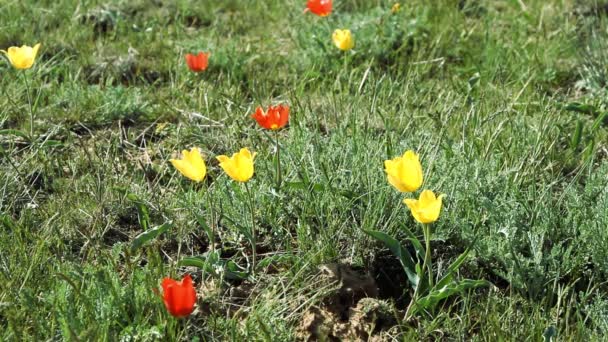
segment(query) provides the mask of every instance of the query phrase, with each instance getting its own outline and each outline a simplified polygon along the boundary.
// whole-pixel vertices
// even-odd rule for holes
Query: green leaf
[[[46,140],[39,146],[42,148],[61,147],[64,145],[63,142],[56,140]]]
[[[439,301],[447,298],[453,295],[467,290],[491,285],[488,281],[482,280],[474,280],[466,279],[459,282],[452,282],[441,287],[436,286],[425,296],[416,301],[416,311],[433,308]]]
[[[209,252],[199,256],[189,257],[183,258],[178,262],[178,266],[187,266],[196,267],[203,270],[207,273],[217,276],[222,274],[225,278],[238,280],[247,279],[249,275],[248,272],[239,266],[232,260],[221,260],[220,255],[220,251],[217,250],[213,252]]]
[[[9,215],[3,214],[1,215],[0,216],[0,222],[5,228],[13,231],[17,229],[17,227],[14,221]]]
[[[198,223],[203,229],[207,235],[208,238],[211,244],[214,240],[214,236],[213,231],[209,226],[206,221],[203,215],[199,214],[197,210],[192,210],[193,213]]]
[[[417,274],[416,269],[416,264],[413,259],[410,253],[406,249],[402,247],[400,243],[392,237],[383,232],[371,230],[362,230],[367,234],[379,241],[383,242],[386,247],[399,259],[406,274],[410,283],[414,289],[418,286],[420,278]]]
[[[148,230],[140,234],[132,241],[131,246],[131,251],[135,251],[145,244],[155,239],[162,234],[172,227],[172,222],[168,222],[161,225]]]
[[[311,190],[319,192],[321,192],[325,190],[325,186],[319,183],[296,182],[295,182],[285,182],[285,186],[289,188],[301,190]]]
[[[607,125],[608,125],[608,112],[604,112],[597,116],[597,117],[594,121],[593,125],[592,126],[591,131],[595,133],[597,130],[602,124]]]
[[[240,280],[247,279],[248,277],[248,273],[243,269],[237,265],[234,261],[230,260],[228,260],[225,264],[224,275],[226,278],[236,280]]]
[[[580,120],[578,120],[576,126],[575,131],[572,137],[570,144],[571,149],[576,149],[579,145],[581,140],[583,129],[583,122]]]
[[[136,195],[132,193],[128,193],[127,198],[130,200],[135,204],[138,211],[138,218],[140,225],[143,230],[148,230],[149,226],[150,219],[148,209],[144,202]]]
[[[256,269],[263,269],[268,267],[272,265],[281,264],[286,264],[290,265],[298,261],[297,257],[291,254],[277,254],[266,257],[257,263]]]
[[[597,109],[594,106],[581,103],[577,102],[573,102],[568,104],[563,108],[567,110],[585,114],[593,114],[597,113]]]
[[[29,140],[29,138],[28,134],[19,130],[13,129],[3,129],[1,130],[0,131],[0,135],[13,135],[21,137],[27,140]]]
[[[208,252],[204,254],[199,256],[187,257],[182,259],[178,262],[178,266],[187,266],[196,267],[203,270],[207,273],[214,275],[219,275],[218,268],[223,268],[223,264],[220,258],[220,250],[216,250],[212,252]]]
[[[448,269],[445,275],[435,286],[436,288],[440,288],[446,285],[451,282],[453,278],[452,276],[455,271],[457,271],[462,264],[466,259],[466,258],[470,251],[470,248],[467,248],[448,268]]]

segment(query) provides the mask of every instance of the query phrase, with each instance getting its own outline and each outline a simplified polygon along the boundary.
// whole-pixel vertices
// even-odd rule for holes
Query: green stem
[[[26,86],[26,90],[28,101],[29,106],[30,122],[30,138],[33,142],[33,131],[34,123],[33,125],[34,119],[34,114],[32,101],[31,96],[31,92],[28,80],[25,72],[22,73],[24,80],[24,82]]]
[[[277,178],[277,189],[281,187],[282,181],[281,167],[280,156],[280,151],[279,138],[278,131],[275,131],[275,138],[276,154],[276,158]]]
[[[430,224],[423,224],[423,233],[425,241],[425,255],[423,263],[422,270],[427,268],[429,287],[429,291],[433,286],[433,282],[432,265],[430,249],[431,233],[431,229]],[[406,321],[410,318],[411,310],[415,305],[418,299],[420,287],[424,285],[424,275],[422,275],[414,292],[412,299],[407,308],[405,313],[404,320]]]
[[[245,187],[247,194],[249,198],[249,202],[251,218],[251,234],[252,256],[252,268],[251,270],[252,274],[255,274],[256,260],[257,254],[256,250],[257,244],[256,229],[254,217],[254,200],[249,188],[248,182],[245,182]]]
[[[423,224],[423,230],[425,242],[425,256],[422,269],[428,268],[429,287],[432,288],[433,284],[432,264],[430,252],[431,229],[430,225],[428,224]]]
[[[207,198],[207,203],[208,207],[211,217],[211,236],[208,237],[210,241],[211,246],[209,247],[212,253],[215,249],[215,213],[212,198],[209,193],[210,186],[206,184],[203,190],[204,191]]]

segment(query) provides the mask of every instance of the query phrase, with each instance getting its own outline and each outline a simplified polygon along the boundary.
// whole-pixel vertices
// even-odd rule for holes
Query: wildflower
[[[189,53],[185,55],[186,62],[191,71],[197,72],[201,72],[207,69],[208,65],[208,59],[210,55],[210,53],[199,52],[198,55],[194,55]]]
[[[178,318],[182,318],[191,314],[194,308],[196,301],[196,292],[194,288],[192,280],[189,274],[186,274],[181,281],[177,281],[170,278],[164,278],[162,282],[164,304],[168,312],[172,315]]]
[[[231,158],[225,155],[217,156],[217,160],[220,162],[220,166],[228,175],[232,179],[239,182],[246,182],[253,176],[254,170],[254,161],[255,153],[252,154],[247,148],[242,148],[238,153],[234,153]]]
[[[186,177],[194,181],[199,182],[205,178],[206,174],[206,166],[198,148],[193,148],[189,151],[185,150],[182,151],[182,159],[171,159],[170,161],[175,168],[182,174]]]
[[[289,107],[285,105],[280,105],[276,106],[269,106],[267,111],[264,111],[262,107],[258,107],[255,112],[251,117],[256,120],[259,125],[266,129],[277,130],[283,127],[287,124],[289,116]]]
[[[309,11],[319,16],[323,17],[327,16],[331,13],[332,9],[332,0],[308,0],[306,7],[305,12]]]
[[[401,5],[398,1],[397,3],[393,3],[395,4],[391,7],[391,13],[394,14],[398,13],[401,9]]]
[[[346,29],[336,29],[332,35],[332,39],[334,43],[340,50],[347,51],[354,47],[354,39],[352,35],[350,30]]]
[[[384,163],[387,176],[389,183],[395,187],[398,191],[405,192],[414,192],[422,185],[423,177],[422,167],[417,154],[411,150],[407,150],[401,157],[397,157],[391,160],[386,160]]]
[[[442,198],[445,196],[443,195],[436,197],[432,190],[423,190],[418,200],[412,199],[404,199],[404,203],[407,205],[415,219],[419,222],[425,224],[435,222],[438,218],[441,210],[442,204]]]
[[[13,46],[9,47],[8,51],[0,50],[0,52],[4,53],[8,58],[13,67],[17,69],[27,69],[31,68],[35,61],[40,44],[41,43],[37,43],[33,48],[29,46],[25,45],[18,47]]]

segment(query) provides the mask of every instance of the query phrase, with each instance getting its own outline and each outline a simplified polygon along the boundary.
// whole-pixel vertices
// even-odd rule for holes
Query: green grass
[[[319,282],[319,266],[336,262],[376,272],[395,263],[386,250],[363,233],[363,229],[382,230],[407,242],[403,227],[422,234],[398,194],[386,181],[382,162],[412,148],[421,154],[426,187],[447,195],[431,246],[436,272],[440,274],[466,247],[473,246],[459,276],[490,280],[495,286],[462,294],[441,303],[435,310],[372,334],[387,340],[540,340],[554,328],[559,340],[601,340],[608,330],[608,119],[601,117],[607,112],[607,4],[603,1],[445,1],[435,5],[423,0],[403,1],[401,13],[390,15],[391,1],[336,0],[333,14],[325,19],[302,13],[305,1],[161,1],[57,1],[6,1],[0,4],[0,50],[15,45],[43,43],[35,67],[25,72],[13,70],[7,62],[0,63],[0,274],[0,337],[5,340],[253,340],[293,341],[305,313],[333,293],[330,285]],[[250,226],[243,188],[223,175],[214,156],[232,153],[245,145],[258,153],[252,185],[261,259],[281,258],[252,282],[221,281],[198,269],[176,265],[184,257],[205,254],[211,244],[197,218],[217,227],[225,258],[244,266],[251,250],[238,228]],[[199,291],[198,310],[187,320],[173,320],[153,291],[165,276],[179,277],[191,272]],[[249,117],[256,106],[282,102],[291,104],[290,125],[279,133],[286,186],[274,190],[273,138]],[[198,186],[179,175],[167,160],[193,145],[202,149],[209,168],[206,184]],[[129,247],[146,222],[155,227],[171,220],[173,228],[133,254]],[[334,28],[351,28],[356,40],[355,52],[343,54],[332,45],[330,37]],[[183,54],[200,50],[212,52],[208,71],[193,75],[185,66]],[[29,133],[29,108],[23,74],[33,84],[36,140],[31,142],[13,130]],[[397,319],[404,308],[397,297],[385,299]],[[244,290],[245,299],[233,294]]]

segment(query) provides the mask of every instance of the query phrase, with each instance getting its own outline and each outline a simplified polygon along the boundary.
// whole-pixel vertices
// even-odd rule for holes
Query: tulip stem
[[[215,252],[215,238],[216,240],[215,234],[216,236],[215,229],[215,214],[212,196],[210,196],[209,192],[210,186],[205,183],[205,185],[203,191],[204,191],[207,198],[207,203],[208,207],[211,217],[211,230],[210,235],[212,236],[208,236],[208,237],[210,241],[210,248],[211,252]]]
[[[422,269],[423,271],[428,266],[428,276],[429,286],[431,289],[433,285],[432,264],[430,253],[431,228],[429,224],[423,224],[423,231],[425,242],[425,256]]]
[[[281,169],[280,154],[280,150],[279,139],[278,130],[274,132],[275,137],[276,155],[276,159],[277,179],[277,189],[281,187],[282,181]]]
[[[24,81],[24,82],[26,86],[26,91],[28,100],[30,119],[30,139],[33,140],[34,115],[33,106],[31,96],[31,92],[28,80],[25,72],[22,73]]]
[[[251,273],[255,275],[256,258],[257,254],[256,249],[257,245],[256,230],[254,215],[254,199],[250,190],[247,182],[245,182],[245,187],[247,194],[249,198],[249,202],[251,218],[251,234],[252,256],[252,264]]]
[[[423,233],[425,241],[425,255],[423,263],[422,270],[428,267],[427,271],[428,275],[429,291],[433,286],[432,262],[431,259],[430,251],[431,229],[430,224],[423,224]],[[415,306],[418,299],[420,289],[423,285],[423,281],[424,273],[420,278],[413,295],[411,300],[406,310],[404,317],[405,321],[409,320],[411,311]]]

